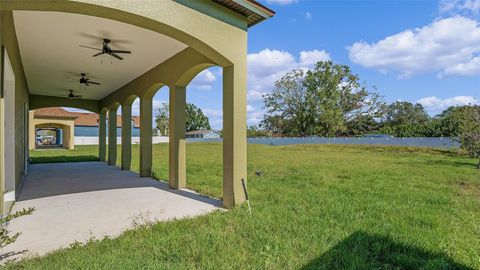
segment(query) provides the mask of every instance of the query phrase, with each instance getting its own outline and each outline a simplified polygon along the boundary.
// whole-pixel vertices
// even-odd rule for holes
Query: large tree
[[[409,102],[402,101],[398,101],[391,104],[386,107],[384,117],[383,119],[381,132],[390,134],[399,137],[417,137],[426,136],[429,131],[429,123],[430,119],[427,113],[421,104],[413,104]]]
[[[211,128],[208,117],[206,117],[202,110],[191,103],[187,103],[186,106],[186,131],[188,132],[196,130],[210,130]]]
[[[375,90],[369,91],[364,84],[360,83],[359,77],[353,74],[348,66],[334,64],[330,61],[325,62],[318,62],[313,70],[306,71],[302,70],[294,70],[286,74],[276,83],[272,93],[264,95],[264,100],[266,111],[262,126],[272,132],[290,136],[306,136],[310,135],[331,136],[345,134],[349,126],[355,126],[362,129],[370,127],[368,123],[373,119],[378,118],[381,114],[383,104],[381,98]],[[364,122],[368,124],[358,124]]]
[[[445,110],[441,113],[435,116],[432,120],[430,132],[429,136],[436,137],[458,137],[461,131],[462,118],[464,117],[463,109],[466,107],[462,106],[451,106]]]
[[[166,136],[168,135],[169,127],[169,107],[167,103],[163,103],[161,107],[158,110],[158,112],[155,119],[156,127],[157,130],[160,136]]]
[[[458,139],[461,145],[461,148],[465,150],[470,156],[476,158],[480,158],[480,105],[474,106],[465,106],[460,109],[461,117],[460,131],[459,134]],[[480,161],[477,168],[480,169]]]
[[[210,130],[211,128],[208,117],[206,117],[202,110],[191,103],[186,103],[186,132],[197,130]],[[158,113],[155,119],[156,127],[159,132],[162,136],[168,136],[169,120],[169,104],[164,104],[159,108]]]

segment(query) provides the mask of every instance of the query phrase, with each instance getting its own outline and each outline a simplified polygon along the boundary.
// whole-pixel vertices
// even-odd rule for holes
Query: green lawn
[[[30,150],[30,158],[32,163],[42,163],[65,162],[70,162],[93,161],[98,161],[98,151],[96,146],[75,146],[76,150],[58,149],[50,149]]]
[[[129,231],[118,238],[92,242],[85,246],[57,251],[45,257],[23,261],[9,267],[23,269],[332,269],[480,269],[480,171],[475,169],[476,160],[457,156],[451,153],[436,150],[390,147],[308,145],[277,147],[258,145],[248,145],[248,172],[252,214],[244,206],[225,212],[221,211],[193,219],[154,224]],[[213,196],[221,197],[221,144],[198,144],[187,145],[187,163],[188,187]],[[168,145],[154,145],[154,173],[157,178],[165,179],[167,175]],[[78,152],[66,151],[60,155],[96,156],[96,147],[78,147]],[[58,156],[52,151],[37,151],[31,154],[34,161],[43,156]],[[262,177],[254,176],[256,168],[263,172]],[[138,169],[138,157],[133,161],[134,170]],[[134,156],[138,156],[138,146],[133,147]]]

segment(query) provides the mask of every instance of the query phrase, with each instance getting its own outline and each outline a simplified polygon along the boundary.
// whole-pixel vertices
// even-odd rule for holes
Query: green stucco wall
[[[25,167],[26,151],[28,147],[25,143],[24,137],[28,129],[28,125],[25,125],[25,119],[28,119],[28,115],[25,115],[25,105],[28,105],[28,99],[29,95],[27,83],[24,73],[23,66],[21,60],[13,19],[13,15],[11,11],[1,11],[1,41],[7,52],[15,75],[15,152],[15,187],[18,192],[19,188],[26,169]]]

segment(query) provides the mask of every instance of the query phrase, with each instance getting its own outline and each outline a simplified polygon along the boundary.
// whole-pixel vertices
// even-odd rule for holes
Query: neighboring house
[[[186,138],[221,138],[220,133],[212,130],[197,130],[195,131],[187,132],[186,134]]]
[[[30,131],[29,140],[29,145],[30,149],[41,147],[61,147],[70,149],[74,149],[74,137],[99,137],[99,115],[94,113],[71,112],[59,107],[52,108],[43,108],[30,112],[30,121],[29,125]],[[140,118],[137,116],[132,116],[132,136],[139,136],[140,130]],[[117,136],[121,135],[121,116],[117,116]]]

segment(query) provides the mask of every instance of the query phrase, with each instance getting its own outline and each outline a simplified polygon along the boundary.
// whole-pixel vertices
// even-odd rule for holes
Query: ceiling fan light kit
[[[99,85],[102,83],[91,81],[91,79],[87,78],[85,73],[81,73],[80,75],[81,75],[80,81],[79,79],[80,84],[85,84],[83,85],[89,86],[90,84]]]
[[[82,98],[82,95],[75,95],[73,92],[73,90],[69,90],[69,95],[67,97],[70,99]]]
[[[101,49],[88,46],[80,45],[82,47],[94,50],[99,51],[99,52],[93,55],[92,56],[92,57],[96,57],[105,54],[109,55],[119,60],[125,59],[118,54],[131,54],[131,51],[127,50],[116,50],[112,49],[109,45],[109,42],[110,44],[112,40],[104,38],[102,42],[102,47]]]

